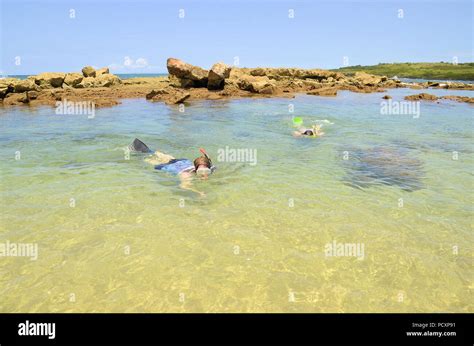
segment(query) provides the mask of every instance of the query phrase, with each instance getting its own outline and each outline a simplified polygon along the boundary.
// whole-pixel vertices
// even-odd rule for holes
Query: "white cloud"
[[[143,69],[151,67],[148,62],[147,59],[143,58],[142,57],[135,60],[128,56],[125,56],[122,64],[113,63],[108,66],[111,70],[128,70],[139,69]]]
[[[148,63],[146,59],[144,58],[138,58],[135,62],[135,66],[139,68],[142,68],[148,66]]]

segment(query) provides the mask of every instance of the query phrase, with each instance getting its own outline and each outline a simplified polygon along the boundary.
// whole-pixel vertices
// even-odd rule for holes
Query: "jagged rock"
[[[96,71],[93,67],[89,66],[87,66],[83,68],[82,71],[84,77],[96,77]]]
[[[383,82],[383,87],[392,88],[393,88],[397,87],[400,83],[400,81],[398,80],[388,79],[388,80]]]
[[[156,96],[160,96],[169,94],[169,92],[168,91],[164,89],[159,89],[161,90],[153,90],[149,93],[146,95],[146,99],[150,100],[151,99],[155,98]]]
[[[8,87],[0,87],[0,99],[4,99],[8,92]]]
[[[8,106],[11,105],[20,105],[26,103],[28,103],[28,99],[26,95],[26,93],[10,93],[6,95],[3,101],[3,104]]]
[[[208,82],[207,86],[209,90],[216,89],[222,89],[224,85],[224,80],[230,76],[231,67],[221,62],[217,62],[219,63],[214,64],[210,70],[208,76]]]
[[[254,68],[256,69],[251,69],[249,72],[250,75],[260,77],[267,76],[268,70],[269,69],[261,68]]]
[[[265,76],[259,76],[243,75],[238,79],[237,84],[240,89],[256,93],[260,93],[264,90],[264,93],[268,93],[269,88],[276,86],[271,82],[270,82],[269,78]]]
[[[379,76],[373,75],[363,72],[356,72],[354,76],[354,79],[364,85],[373,86],[375,86],[382,82],[387,80],[387,77],[383,76]]]
[[[320,81],[329,79],[336,80],[345,79],[344,73],[315,69],[282,68],[255,68],[253,69],[242,69],[244,72],[253,76],[258,76],[262,77],[265,76],[271,79],[280,80],[291,78],[292,79],[296,78],[299,79],[309,79],[316,80]]]
[[[444,84],[443,85],[442,87],[440,83],[440,86],[436,87],[437,88],[456,89],[463,90],[474,90],[474,83],[470,83],[454,82],[448,82]]]
[[[171,94],[165,98],[165,103],[168,104],[178,104],[183,102],[192,95],[188,92],[178,91],[175,93]]]
[[[35,77],[35,83],[41,87],[39,88],[46,89],[53,88],[57,88],[61,87],[64,81],[65,77],[65,73],[41,73]]]
[[[415,101],[420,100],[436,101],[438,98],[437,96],[430,94],[425,93],[421,93],[419,94],[406,96],[404,99],[407,100]]]
[[[20,97],[18,99],[19,102],[24,103],[28,103],[29,101],[29,99],[26,92],[22,93],[20,93]]]
[[[258,93],[268,95],[275,94],[279,91],[278,90],[274,85],[269,84],[260,89]]]
[[[337,96],[337,89],[335,88],[322,88],[318,89],[307,92],[307,95],[326,96]]]
[[[0,79],[0,99],[4,99],[6,97],[8,93],[12,93],[15,89],[15,84],[21,81],[17,78],[2,78],[4,79]]]
[[[121,82],[120,78],[118,76],[111,74],[102,74],[94,79],[93,84],[94,87],[109,87],[120,84]]]
[[[306,80],[296,81],[298,82],[292,81],[289,83],[291,84],[285,85],[290,88],[291,88],[296,85],[294,84],[297,83],[298,83],[299,87],[304,87],[310,89],[310,90],[322,88],[323,86],[323,84],[315,80],[311,79],[304,79]]]
[[[169,76],[170,86],[171,86],[179,88],[190,88],[194,86],[195,86],[194,81],[193,81],[189,79],[185,79],[176,77],[176,76],[171,75]]]
[[[84,78],[82,74],[78,73],[70,73],[66,74],[64,81],[65,84],[71,87],[76,87],[83,79]]]
[[[12,90],[13,90],[15,84],[22,80],[15,78],[2,78],[4,79],[0,79],[0,87],[7,87],[11,86]]]
[[[443,96],[439,98],[443,99],[446,99],[455,101],[459,102],[474,103],[474,97],[461,96],[457,96],[449,95],[447,96]]]
[[[167,67],[169,74],[179,79],[184,79],[183,84],[189,85],[190,84],[189,80],[192,81],[192,86],[197,87],[206,87],[208,79],[208,71],[196,66],[186,63],[181,60],[173,58],[168,58],[167,63]]]
[[[81,82],[74,87],[78,88],[89,88],[94,87],[95,78],[93,77],[84,77]]]
[[[389,95],[385,95],[381,98],[384,99],[391,99],[393,98]]]
[[[14,83],[13,82],[14,88],[13,92],[18,93],[27,92],[25,91],[35,90],[39,89],[34,80],[32,79],[27,79],[23,80],[19,80],[18,82]]]
[[[361,84],[357,86],[348,84],[344,84],[341,86],[339,86],[339,89],[344,90],[348,90],[352,92],[361,93],[384,92],[387,90],[377,86],[365,86]]]
[[[106,67],[96,70],[96,77],[97,77],[104,74],[109,74],[110,72],[109,73],[109,68],[107,67]]]
[[[38,93],[37,91],[27,91],[26,94],[27,99],[29,100],[33,100],[37,99],[39,94]]]
[[[78,88],[84,88],[105,87],[109,87],[121,84],[121,80],[118,76],[111,74],[102,74],[95,78],[93,77],[85,77],[78,83],[73,87]]]

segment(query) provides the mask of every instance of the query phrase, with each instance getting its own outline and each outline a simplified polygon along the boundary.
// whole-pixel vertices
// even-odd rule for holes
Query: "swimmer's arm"
[[[302,135],[302,133],[298,131],[294,131],[293,134],[294,137],[301,137]]]
[[[191,191],[196,193],[203,197],[205,196],[205,193],[193,188],[192,183],[192,173],[186,172],[184,172],[179,175],[180,181],[180,188],[182,189]]]

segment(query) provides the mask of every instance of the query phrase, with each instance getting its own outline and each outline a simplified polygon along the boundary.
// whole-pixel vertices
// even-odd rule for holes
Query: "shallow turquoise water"
[[[395,312],[472,311],[472,268],[473,106],[456,102],[421,103],[421,115],[380,115],[381,94],[356,94],[342,91],[336,99],[301,95],[293,99],[248,99],[192,102],[182,114],[177,108],[140,100],[124,100],[120,106],[97,110],[94,120],[84,115],[56,115],[53,108],[0,108],[1,202],[0,242],[35,243],[40,251],[36,262],[24,257],[0,257],[0,312],[138,311],[361,312]],[[136,154],[125,158],[123,148],[137,136],[151,147],[189,160],[199,155],[198,148],[205,147],[219,168],[208,181],[194,181],[194,187],[206,193],[205,197],[180,189],[177,179],[157,171]],[[301,116],[305,124],[322,123],[326,135],[319,139],[293,138],[292,117]],[[226,148],[257,150],[257,165],[241,162],[217,162],[218,150]],[[364,257],[326,256],[325,247],[334,242],[364,245]],[[388,92],[396,102],[420,90],[396,89]],[[473,95],[467,91],[428,90],[436,95]],[[15,152],[20,152],[22,158],[15,160]]]

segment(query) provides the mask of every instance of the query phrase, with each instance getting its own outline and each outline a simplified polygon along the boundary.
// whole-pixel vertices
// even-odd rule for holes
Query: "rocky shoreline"
[[[228,66],[223,63],[216,63],[208,70],[186,63],[179,59],[169,58],[167,62],[168,76],[124,79],[110,73],[108,68],[96,69],[89,66],[84,67],[80,73],[42,73],[23,80],[12,78],[0,79],[0,94],[1,104],[5,106],[18,105],[55,105],[59,101],[93,102],[98,107],[112,106],[118,104],[122,98],[143,98],[155,102],[164,102],[169,105],[182,103],[188,101],[204,99],[211,100],[247,97],[294,97],[298,93],[304,93],[308,95],[335,97],[340,89],[361,93],[383,92],[391,88],[408,88],[415,89],[438,88],[454,90],[474,90],[474,84],[453,82],[439,83],[440,82],[406,83],[396,79],[359,72],[352,74],[316,69],[282,68],[241,68]],[[449,95],[442,98],[462,102],[474,103],[474,97]],[[430,94],[411,95],[407,100],[436,100],[440,98],[422,96]]]

